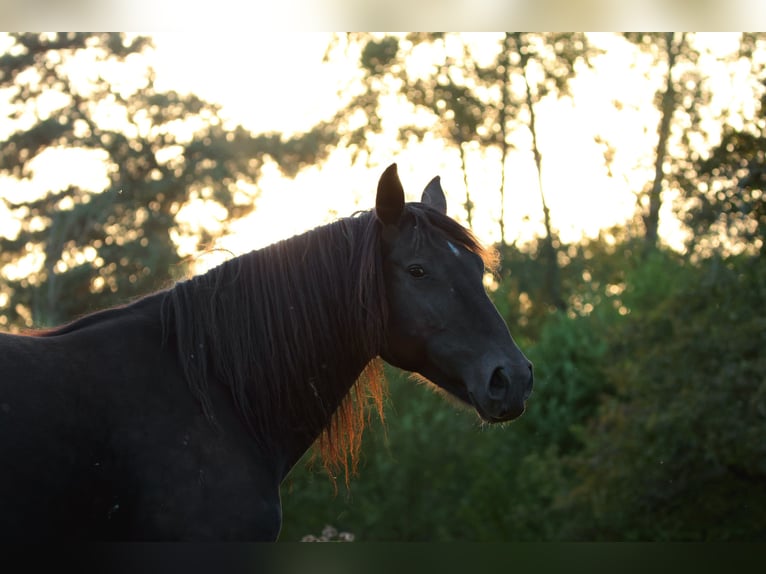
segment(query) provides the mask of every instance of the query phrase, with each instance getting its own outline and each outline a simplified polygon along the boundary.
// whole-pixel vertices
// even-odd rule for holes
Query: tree
[[[513,72],[508,66],[517,61],[517,73],[523,77],[524,101],[528,115],[527,127],[531,136],[531,149],[534,159],[546,233],[543,239],[544,253],[547,264],[546,282],[549,301],[558,310],[566,310],[566,303],[561,292],[560,270],[556,246],[557,239],[551,223],[550,212],[545,197],[543,183],[542,156],[539,144],[535,105],[550,92],[562,97],[569,94],[569,81],[574,77],[576,64],[580,61],[589,62],[589,57],[594,53],[589,49],[585,34],[558,34],[540,35],[516,33],[505,33],[503,51],[511,52],[510,57],[505,57],[496,69],[503,70],[502,86],[505,102],[509,100],[506,91],[510,88],[508,79]],[[530,80],[531,68],[536,66],[542,72],[541,79],[536,82]],[[503,141],[503,184],[505,180],[505,141]],[[501,201],[504,202],[505,190],[501,188]],[[502,120],[508,115],[506,110]]]
[[[658,139],[655,158],[654,179],[648,193],[648,209],[643,218],[645,225],[645,235],[647,244],[652,247],[656,246],[658,239],[659,214],[664,177],[663,169],[668,151],[667,147],[672,117],[676,107],[675,90],[673,80],[673,73],[680,50],[685,41],[685,34],[680,34],[680,39],[676,42],[675,33],[665,33],[662,37],[662,50],[667,59],[667,71],[664,91],[661,93],[659,106],[660,112],[660,122],[658,128]]]
[[[500,177],[498,225],[501,245],[506,243],[505,220],[506,188],[510,180],[505,170],[512,150],[531,154],[538,176],[538,192],[541,198],[546,232],[543,242],[548,272],[546,280],[548,303],[561,310],[566,306],[560,292],[555,234],[542,184],[542,154],[538,139],[537,105],[549,96],[562,97],[569,95],[569,84],[581,64],[589,65],[589,58],[597,52],[590,47],[584,34],[531,34],[509,33],[478,39],[459,34],[413,33],[404,37],[355,35],[352,40],[363,45],[361,60],[368,99],[373,105],[366,110],[369,126],[375,126],[371,119],[380,115],[378,107],[382,99],[398,92],[411,106],[416,119],[399,127],[401,140],[406,143],[421,142],[429,135],[458,152],[466,191],[464,205],[467,225],[472,226],[475,205],[470,190],[471,157],[475,157],[483,170],[493,152],[500,152],[497,167]]]
[[[703,49],[698,47],[695,34],[667,32],[663,33],[625,33],[626,39],[632,42],[643,52],[652,56],[652,70],[646,72],[647,77],[657,82],[658,86],[654,102],[659,117],[656,129],[657,137],[651,157],[652,176],[637,195],[640,216],[644,226],[645,252],[650,252],[658,246],[659,238],[660,215],[663,199],[663,193],[675,185],[676,176],[686,163],[688,158],[699,152],[697,141],[706,141],[709,135],[702,126],[702,120],[710,117],[711,88],[706,84],[705,77],[698,65]]]
[[[761,350],[766,342],[766,327],[762,314],[753,311],[766,306],[766,267],[760,259],[746,256],[704,260],[698,267],[673,254],[660,251],[653,253],[630,277],[622,301],[632,311],[610,338],[606,375],[615,392],[605,397],[597,413],[582,432],[583,449],[568,458],[567,464],[576,474],[562,509],[576,517],[564,537],[593,540],[762,540],[765,532],[761,510],[766,502],[766,450],[762,439],[763,415],[766,410],[766,364]]]
[[[498,142],[497,110],[487,109],[487,82],[481,75],[482,70],[472,53],[472,47],[461,34],[446,34],[412,33],[407,36],[406,45],[410,54],[417,49],[428,49],[431,53],[431,72],[425,75],[407,74],[406,67],[402,68],[401,89],[403,97],[416,108],[427,112],[436,122],[405,125],[400,128],[401,137],[405,142],[414,136],[419,142],[428,134],[437,137],[447,145],[458,151],[465,189],[464,207],[468,227],[473,226],[473,212],[475,205],[470,193],[468,159],[471,149],[484,151]],[[406,60],[407,54],[403,53],[401,57]]]
[[[253,135],[241,127],[223,125],[218,107],[189,94],[156,91],[151,63],[151,43],[148,38],[121,34],[11,34],[9,47],[0,57],[0,87],[7,101],[3,106],[8,135],[0,153],[0,174],[15,192],[4,193],[0,203],[19,222],[17,228],[0,233],[0,273],[6,280],[0,288],[0,325],[23,327],[60,323],[96,308],[112,305],[164,286],[187,271],[177,243],[184,238],[193,246],[187,250],[203,249],[225,232],[227,222],[251,212],[260,169],[269,156],[291,177],[304,166],[323,160],[338,137],[332,121],[322,122],[309,131],[284,141],[279,134]],[[69,162],[87,158],[87,169],[100,177],[86,180],[66,169],[50,186],[33,195],[30,182],[52,157]],[[22,272],[15,270],[20,263],[28,268]]]
[[[766,106],[766,68],[761,57],[766,51],[766,34],[742,34],[737,59],[749,65],[749,73],[751,96],[754,102],[752,114],[739,113],[727,119],[721,129],[720,142],[703,155],[696,156],[679,175],[679,186],[683,199],[682,218],[691,233],[688,241],[689,249],[704,256],[743,251],[761,253],[766,237],[766,122],[762,113]]]

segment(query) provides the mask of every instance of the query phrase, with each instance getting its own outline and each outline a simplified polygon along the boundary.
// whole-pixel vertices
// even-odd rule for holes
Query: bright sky
[[[647,58],[606,33],[591,35],[591,39],[609,52],[597,60],[596,71],[578,74],[573,87],[576,105],[566,100],[537,107],[539,139],[543,157],[543,184],[553,223],[564,240],[577,240],[582,234],[594,236],[598,230],[628,220],[636,210],[635,192],[653,178],[653,153],[659,116],[652,102],[658,84],[645,81],[640,71],[629,70],[634,61]],[[328,64],[321,61],[331,36],[318,32],[271,35],[195,37],[172,34],[155,36],[158,57],[158,80],[224,104],[224,112],[256,132],[273,130],[289,133],[309,129],[313,124],[332,115],[339,103],[337,92],[355,72],[355,62],[350,60]],[[367,170],[349,170],[348,154],[340,149],[321,170],[310,170],[293,180],[283,180],[275,169],[262,179],[257,209],[252,218],[233,226],[234,237],[223,244],[237,252],[260,246],[362,208],[372,207],[377,176],[388,163],[397,161],[408,199],[416,199],[424,184],[439,173],[453,214],[461,220],[465,190],[457,153],[433,142],[401,152],[385,139],[373,160],[380,163]],[[543,232],[541,204],[531,152],[522,151],[510,157],[506,203],[506,228],[511,238],[525,239]],[[475,204],[474,229],[484,241],[498,240],[498,193],[500,176],[497,158],[483,159],[476,152],[470,157],[469,186]],[[720,106],[734,106],[738,94],[726,70],[711,57],[705,58]],[[661,216],[661,235],[673,245],[680,246],[679,228],[671,212],[671,197],[666,198]],[[700,39],[719,56],[735,48],[738,34],[708,34]],[[616,177],[609,177],[603,163],[603,149],[594,142],[594,135],[601,134],[617,148],[612,169]],[[617,99],[624,104],[618,111],[611,103]],[[492,42],[492,34],[484,34],[484,40]]]
[[[592,72],[578,74],[573,86],[575,106],[568,100],[541,105],[536,109],[543,162],[543,184],[553,223],[565,242],[596,234],[599,229],[624,222],[635,213],[635,192],[653,177],[653,156],[659,115],[652,103],[658,84],[647,81],[629,66],[642,57],[608,34],[596,34],[591,40],[608,50]],[[321,33],[285,33],[273,34],[155,34],[158,88],[194,92],[203,98],[223,104],[224,115],[256,132],[299,132],[332,115],[340,104],[337,92],[356,74],[356,62],[350,59],[329,64],[321,62],[331,36]],[[458,154],[434,140],[405,151],[396,149],[395,134],[381,138],[369,169],[351,168],[348,150],[338,150],[322,168],[306,170],[293,180],[282,178],[277,169],[267,168],[260,182],[255,214],[231,226],[232,235],[218,245],[239,254],[372,205],[378,176],[389,163],[396,161],[409,200],[418,199],[421,188],[435,175],[441,175],[451,213],[464,222],[463,204],[465,192]],[[527,239],[543,232],[540,198],[531,153],[523,149],[510,157],[506,198],[506,227],[510,239]],[[497,222],[500,175],[497,158],[486,159],[476,151],[469,156],[469,188],[475,204],[474,230],[485,242],[499,239]],[[712,56],[705,61],[719,106],[736,106],[737,84]],[[43,175],[68,171],[71,179],[90,170],[71,161],[56,170],[37,169],[33,186],[44,190],[54,184]],[[679,245],[678,226],[670,211],[672,198],[665,197],[660,233],[670,244]],[[736,45],[737,34],[704,35],[704,43],[722,55]],[[603,163],[603,150],[593,140],[598,133],[617,148],[612,169],[616,177],[609,177]],[[383,117],[392,121],[402,111],[388,107]],[[13,224],[0,213],[0,227]],[[611,103],[616,100],[623,104],[619,111]]]
[[[206,99],[222,102],[226,113],[256,132],[275,130],[289,133],[308,129],[315,123],[332,115],[338,105],[337,90],[355,74],[355,62],[321,63],[330,35],[316,33],[215,37],[202,41],[173,34],[155,36],[158,57],[158,80],[169,86],[194,91]],[[300,174],[295,180],[282,180],[275,170],[262,179],[256,213],[233,227],[234,237],[223,244],[236,252],[268,243],[373,204],[377,176],[388,163],[396,160],[409,199],[416,199],[424,184],[439,173],[454,215],[463,220],[464,183],[457,153],[434,141],[403,152],[396,150],[392,142],[380,141],[391,146],[387,153],[383,147],[373,159],[381,163],[368,170],[349,170],[349,156],[342,149],[321,169]],[[623,182],[608,178],[593,136],[600,127],[596,123],[615,95],[611,81],[605,90],[592,78],[579,80],[582,91],[600,91],[599,96],[581,100],[576,110],[571,105],[541,106],[538,114],[544,160],[544,184],[554,223],[565,240],[578,239],[581,233],[596,234],[599,228],[623,221],[634,212],[635,199]],[[540,221],[542,213],[531,154],[514,154],[510,160],[506,210],[510,237],[528,238],[543,231]],[[500,173],[496,158],[489,162],[475,153],[469,159],[469,187],[475,204],[474,229],[484,241],[496,240]],[[620,99],[634,98],[643,91],[649,103],[653,94],[644,87],[623,85]],[[626,66],[616,53],[603,67]],[[617,122],[637,121],[626,116]]]

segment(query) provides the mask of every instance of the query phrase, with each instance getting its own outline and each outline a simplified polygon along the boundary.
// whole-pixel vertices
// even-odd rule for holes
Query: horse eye
[[[411,276],[417,278],[421,278],[425,275],[425,271],[422,266],[418,265],[410,265],[407,269]]]

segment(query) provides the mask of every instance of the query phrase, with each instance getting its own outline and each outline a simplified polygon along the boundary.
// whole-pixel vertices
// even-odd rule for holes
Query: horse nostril
[[[489,394],[492,399],[500,398],[505,395],[509,386],[510,382],[505,372],[502,367],[498,367],[493,372],[489,385]]]

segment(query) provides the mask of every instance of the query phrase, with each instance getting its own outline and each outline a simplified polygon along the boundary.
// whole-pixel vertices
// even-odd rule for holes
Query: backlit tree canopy
[[[0,288],[0,321],[4,324],[51,324],[67,320],[95,307],[103,307],[161,287],[186,272],[178,248],[182,244],[203,249],[225,231],[227,223],[251,211],[261,167],[271,157],[288,175],[321,158],[337,135],[329,124],[319,124],[310,132],[284,141],[279,134],[254,135],[237,125],[225,125],[216,106],[193,95],[155,89],[149,58],[152,48],[149,38],[119,34],[14,34],[0,60],[0,97],[5,99],[2,129],[5,141],[0,149],[0,174],[5,192],[0,197],[0,208],[17,221],[0,232],[0,264],[7,281]]]

